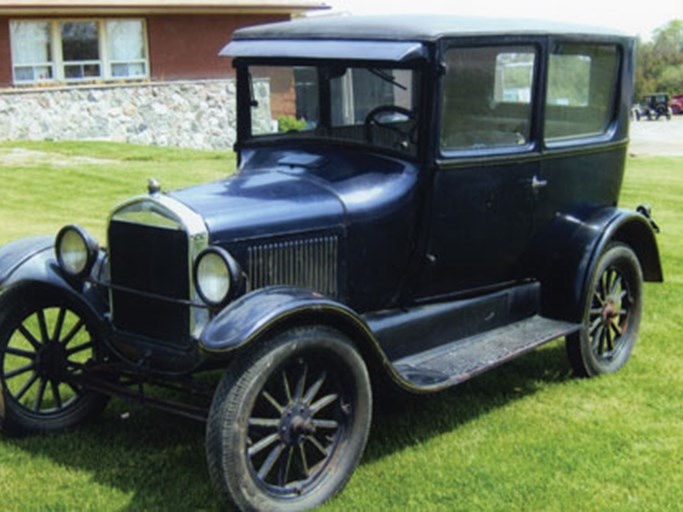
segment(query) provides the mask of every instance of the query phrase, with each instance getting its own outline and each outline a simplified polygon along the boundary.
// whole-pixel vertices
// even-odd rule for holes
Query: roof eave
[[[267,0],[262,1],[244,0],[225,1],[217,0],[207,0],[198,2],[186,1],[169,1],[165,2],[153,0],[123,1],[111,0],[86,2],[78,0],[36,1],[19,0],[12,2],[0,2],[0,16],[71,16],[94,15],[142,15],[165,14],[180,15],[201,14],[297,14],[312,11],[329,9],[330,6],[321,1],[310,0],[296,1],[289,1]]]

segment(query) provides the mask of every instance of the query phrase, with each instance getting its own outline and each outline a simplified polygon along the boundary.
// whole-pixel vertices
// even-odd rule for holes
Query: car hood
[[[170,193],[170,196],[180,201],[202,216],[209,230],[210,237],[213,243],[230,242],[291,232],[313,231],[344,225],[346,220],[342,202],[330,189],[305,177],[293,176],[275,169],[252,170],[230,178]]]
[[[204,218],[213,243],[229,243],[247,239],[344,228],[369,222],[373,219],[384,218],[405,206],[405,198],[413,193],[418,171],[417,166],[400,159],[359,151],[327,149],[317,151],[291,147],[243,151],[241,168],[235,176],[227,179],[171,193],[171,196],[185,204]]]

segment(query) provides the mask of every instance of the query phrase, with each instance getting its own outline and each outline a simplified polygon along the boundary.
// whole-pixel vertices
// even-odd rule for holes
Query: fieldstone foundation
[[[0,140],[99,140],[151,145],[206,149],[230,149],[235,141],[235,86],[234,79],[160,83],[88,86],[38,89],[14,89],[0,92]]]

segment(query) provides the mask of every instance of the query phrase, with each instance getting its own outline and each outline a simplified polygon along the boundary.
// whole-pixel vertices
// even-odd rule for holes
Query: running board
[[[500,365],[555,339],[577,331],[581,325],[545,318],[537,315],[515,323],[443,345],[436,348],[402,358],[392,362],[399,374],[411,385],[422,390],[429,391],[437,390],[453,386]]]

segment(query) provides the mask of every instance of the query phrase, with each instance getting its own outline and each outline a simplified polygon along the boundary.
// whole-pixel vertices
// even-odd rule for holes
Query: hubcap
[[[259,394],[253,407],[248,423],[247,456],[257,482],[270,492],[281,495],[300,495],[316,482],[335,452],[341,436],[350,420],[352,408],[340,392],[336,370],[309,375],[309,364],[299,358],[272,374]]]
[[[73,381],[72,376],[85,364],[93,358],[93,342],[83,319],[72,310],[64,306],[38,307],[15,325],[5,343],[0,364],[0,376],[9,396],[21,407],[35,414],[53,414],[64,410],[82,394],[82,389]]]
[[[281,421],[280,434],[282,441],[289,446],[295,446],[300,445],[305,441],[306,437],[316,433],[316,428],[314,424],[312,414],[310,408],[303,404],[294,404],[293,406],[287,407]]]
[[[50,380],[64,380],[67,376],[67,360],[65,348],[58,342],[51,341],[41,346],[37,353],[35,363],[36,366],[35,371],[39,377]]]
[[[624,335],[628,328],[632,304],[629,293],[628,284],[620,272],[614,268],[608,268],[603,274],[597,284],[593,295],[589,317],[588,332],[591,342],[591,348],[596,357],[610,361],[621,348]]]

